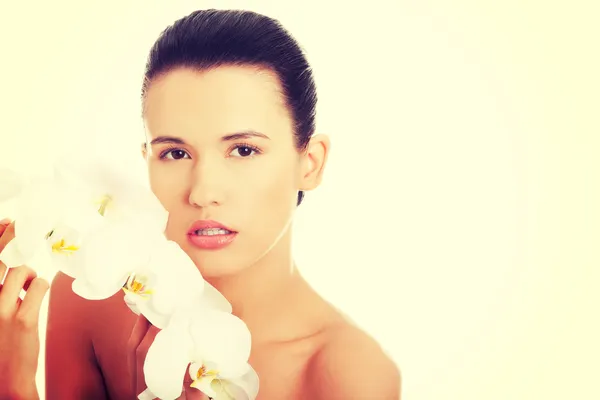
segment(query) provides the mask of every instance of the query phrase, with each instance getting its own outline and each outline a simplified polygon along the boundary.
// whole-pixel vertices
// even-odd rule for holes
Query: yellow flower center
[[[65,239],[61,237],[61,239],[53,243],[51,247],[53,252],[56,253],[65,254],[69,255],[77,251],[80,247],[76,245],[72,244],[67,244]],[[48,237],[51,236],[50,234]]]
[[[196,379],[192,382],[191,387],[196,388],[199,384],[204,378],[213,378],[211,385],[214,391],[220,392],[221,396],[224,393],[228,395],[230,394],[225,391],[224,385],[218,377],[220,373],[216,370],[210,370],[204,365],[200,368],[199,368],[196,374]],[[232,396],[228,397],[234,400]]]
[[[104,195],[98,202],[99,207],[98,211],[101,216],[104,216],[109,205],[112,201],[112,199],[110,195]]]
[[[123,288],[124,291],[144,297],[151,295],[153,291],[147,287],[148,279],[146,276],[139,276],[135,274],[131,274],[127,280]]]
[[[217,370],[208,370],[206,366],[204,365],[199,369],[198,370],[196,376],[197,376],[196,380],[199,380],[204,377],[209,377],[218,376],[219,374]]]

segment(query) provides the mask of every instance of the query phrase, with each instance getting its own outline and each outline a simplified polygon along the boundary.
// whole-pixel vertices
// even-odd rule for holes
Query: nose
[[[217,206],[222,204],[224,200],[224,184],[226,181],[223,175],[223,169],[219,167],[216,163],[210,163],[206,162],[198,162],[194,167],[192,174],[192,181],[188,200],[191,205],[198,207],[202,207]]]

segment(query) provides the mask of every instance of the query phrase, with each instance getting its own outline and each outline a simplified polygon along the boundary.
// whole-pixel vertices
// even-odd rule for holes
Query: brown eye
[[[239,156],[246,157],[252,155],[253,150],[248,147],[240,147],[239,149],[238,147],[238,153],[241,155]]]
[[[231,156],[239,158],[247,158],[252,156],[256,154],[256,153],[260,153],[259,150],[251,146],[243,145],[239,145],[234,148],[230,154]]]
[[[183,150],[178,149],[174,149],[166,152],[160,157],[163,159],[178,160],[186,158],[190,158],[188,154]]]

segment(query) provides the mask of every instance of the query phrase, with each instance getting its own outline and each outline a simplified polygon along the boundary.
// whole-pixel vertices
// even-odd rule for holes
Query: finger
[[[144,316],[140,314],[131,332],[127,345],[127,358],[130,375],[130,382],[131,388],[135,393],[137,395],[142,392],[137,391],[137,367],[136,352],[146,333],[150,324],[148,320]]]
[[[24,288],[29,286],[30,282],[37,277],[37,273],[29,267],[23,266],[9,269],[0,294],[0,310],[5,312],[15,308],[19,299],[19,295]]]
[[[15,235],[14,227],[14,223],[11,223],[10,219],[5,219],[0,222],[0,254],[6,246]],[[0,289],[5,278],[8,269],[5,264],[0,261]]]
[[[8,269],[4,263],[0,261],[0,289],[5,279],[5,276],[8,270]]]
[[[3,251],[6,246],[15,236],[15,223],[13,220],[8,226],[4,227],[4,229],[1,235],[0,236],[0,253]]]
[[[147,353],[151,345],[154,341],[156,336],[161,330],[153,325],[149,324],[147,332],[142,341],[138,347],[136,351],[136,393],[138,394],[142,392],[147,387],[144,376],[143,369]]]
[[[17,312],[25,319],[33,323],[38,321],[42,302],[46,294],[50,287],[49,283],[44,278],[34,278],[31,282],[24,298]]]

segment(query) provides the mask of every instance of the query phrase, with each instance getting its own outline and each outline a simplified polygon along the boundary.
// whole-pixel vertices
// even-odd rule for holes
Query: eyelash
[[[249,143],[245,143],[243,142],[234,145],[228,150],[229,154],[230,152],[236,149],[243,148],[247,148],[253,151],[255,154],[245,157],[237,157],[240,158],[251,158],[255,156],[255,155],[259,155],[263,152],[257,147]]]
[[[247,148],[253,151],[255,154],[248,156],[244,157],[240,156],[234,158],[253,158],[255,155],[262,154],[262,151],[257,147],[249,143],[239,143],[234,145],[228,150],[228,154],[232,152],[233,150],[241,148]],[[170,153],[174,151],[182,151],[189,156],[189,155],[186,151],[174,146],[167,147],[162,153],[161,151],[159,158],[162,160],[166,159],[166,156]],[[172,160],[175,161],[177,160]]]

